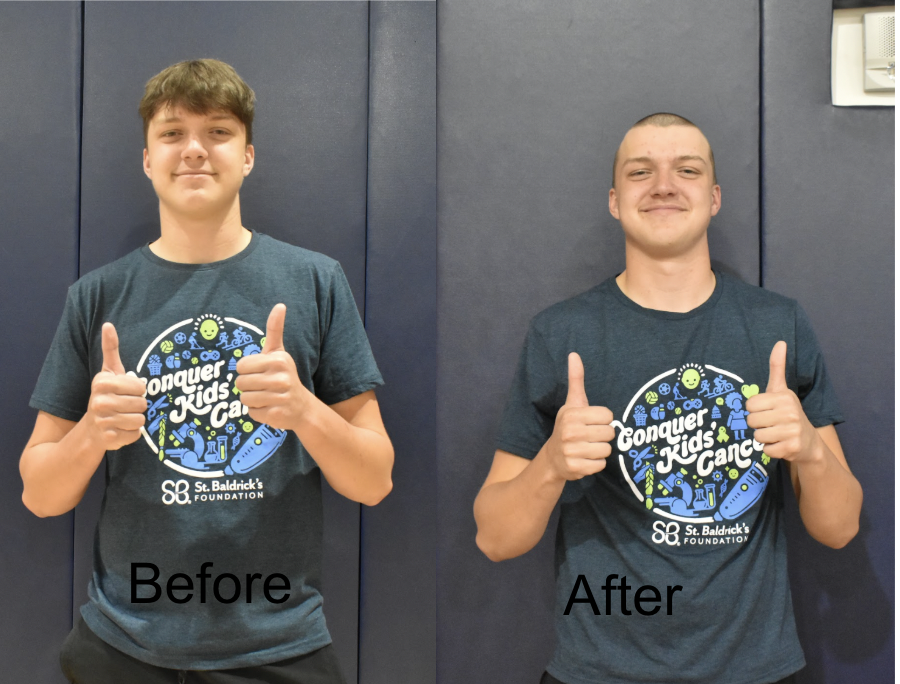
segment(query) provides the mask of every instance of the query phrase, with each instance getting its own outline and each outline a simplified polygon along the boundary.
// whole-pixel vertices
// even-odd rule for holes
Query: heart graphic
[[[755,384],[751,385],[742,385],[741,391],[745,398],[749,399],[759,393],[759,389],[758,385]]]

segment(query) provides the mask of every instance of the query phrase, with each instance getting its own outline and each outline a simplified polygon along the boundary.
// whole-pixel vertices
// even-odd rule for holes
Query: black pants
[[[565,684],[551,675],[549,673],[545,672],[541,679],[540,684]],[[796,684],[796,679],[794,673],[785,678],[777,681],[773,684]]]
[[[265,665],[213,671],[188,671],[163,668],[147,664],[117,650],[95,635],[80,618],[62,646],[60,662],[63,673],[74,684],[336,684],[346,684],[331,644],[311,653]]]

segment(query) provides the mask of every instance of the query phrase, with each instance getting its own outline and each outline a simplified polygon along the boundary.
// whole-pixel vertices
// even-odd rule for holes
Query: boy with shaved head
[[[334,259],[277,241],[242,225],[238,191],[256,161],[252,138],[254,93],[230,65],[206,58],[175,64],[148,81],[140,107],[145,137],[143,168],[159,198],[160,238],[122,258],[87,275],[70,288],[65,310],[30,404],[40,412],[20,462],[24,504],[38,516],[62,515],[78,505],[93,474],[106,456],[106,490],[95,539],[93,572],[81,618],[64,644],[61,661],[65,676],[77,684],[279,682],[338,684],[344,683],[325,623],[319,589],[322,548],[321,473],[336,491],[355,501],[373,506],[390,491],[393,450],[383,425],[373,389],[382,383],[345,276]]]
[[[710,144],[698,127],[679,115],[658,113],[641,120],[627,132],[616,154],[608,209],[625,231],[626,267],[618,276],[538,314],[530,325],[502,422],[492,468],[475,502],[478,546],[495,562],[527,553],[542,538],[554,507],[561,506],[556,542],[558,644],[541,684],[753,684],[788,683],[804,664],[791,607],[783,523],[782,478],[790,476],[806,529],[816,540],[839,549],[857,533],[862,493],[845,460],[834,424],[843,420],[808,318],[794,301],[741,282],[711,267],[706,230],[722,204]]]

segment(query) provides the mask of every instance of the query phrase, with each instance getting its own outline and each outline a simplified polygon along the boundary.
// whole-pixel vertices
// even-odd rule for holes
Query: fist
[[[610,443],[614,438],[615,431],[611,424],[614,416],[608,408],[589,405],[584,386],[584,367],[579,355],[573,352],[568,356],[568,391],[566,401],[557,414],[554,429],[548,444],[548,451],[553,469],[560,478],[567,480],[577,480],[603,470],[612,451]]]
[[[787,343],[780,341],[775,344],[770,356],[770,371],[766,391],[750,398],[746,405],[748,413],[747,424],[755,430],[754,439],[765,445],[765,453],[771,457],[800,462],[813,456],[815,443],[819,438],[817,432],[807,418],[796,394],[787,387],[785,375]]]
[[[283,430],[295,429],[305,412],[305,407],[312,395],[300,382],[294,361],[284,348],[283,335],[286,306],[278,303],[271,311],[267,321],[265,342],[261,353],[241,358],[236,367],[238,374],[236,386],[241,392],[240,401],[250,409],[249,415],[255,420]]]
[[[91,432],[96,442],[106,451],[116,450],[139,439],[141,428],[144,424],[147,407],[145,383],[133,375],[127,375],[120,358],[117,333],[112,323],[104,323],[101,332],[103,359],[102,370],[92,379],[91,394],[86,415]]]

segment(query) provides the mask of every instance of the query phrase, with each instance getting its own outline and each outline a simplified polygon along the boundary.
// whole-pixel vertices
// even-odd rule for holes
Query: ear
[[[245,159],[243,171],[243,176],[246,177],[251,171],[254,165],[255,156],[255,152],[254,148],[252,144],[247,144],[245,150]]]
[[[618,220],[620,219],[618,207],[618,201],[616,192],[615,188],[611,188],[609,192],[609,210],[611,214],[614,218]]]
[[[143,168],[144,172],[147,177],[152,179],[150,168],[148,150],[147,148],[144,148],[143,153]]]
[[[712,197],[711,212],[711,216],[715,216],[718,212],[721,207],[721,189],[719,185],[714,185],[712,189]]]

